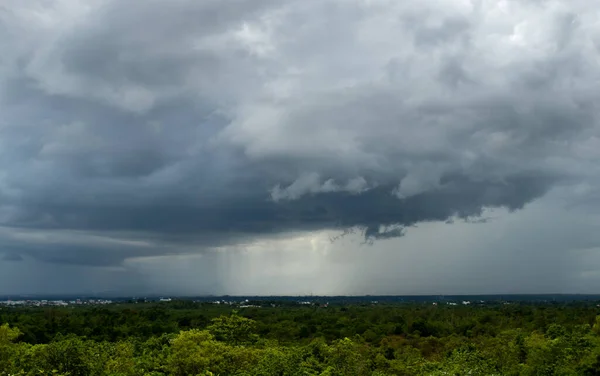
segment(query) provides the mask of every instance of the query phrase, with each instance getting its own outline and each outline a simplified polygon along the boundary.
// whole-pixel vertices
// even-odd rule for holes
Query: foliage
[[[127,304],[100,308],[0,309],[0,356],[0,375],[102,375],[125,376],[193,375],[282,376],[316,375],[325,376],[444,375],[600,375],[600,318],[597,305],[589,304],[537,304],[450,306],[433,306],[414,304],[381,306],[285,307],[244,308],[236,312],[227,307],[187,302],[173,302],[169,304]]]

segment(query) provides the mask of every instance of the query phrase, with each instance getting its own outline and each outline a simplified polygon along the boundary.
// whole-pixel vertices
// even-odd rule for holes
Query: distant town
[[[73,305],[71,306],[92,305],[104,305],[113,303],[113,300],[101,299],[86,299],[64,300],[49,300],[43,299],[41,300],[4,300],[0,301],[0,306],[15,307],[15,306],[24,307],[33,307],[56,306],[54,307],[66,306]]]
[[[176,297],[155,296],[149,297],[93,297],[59,296],[0,296],[0,308],[5,307],[51,307],[100,306],[112,304],[168,303],[180,304],[193,303],[224,305],[230,305],[237,308],[291,306],[305,305],[325,308],[331,305],[350,305],[354,304],[365,305],[415,303],[452,306],[508,304],[515,303],[554,303],[577,302],[600,303],[600,295],[539,294],[541,295],[463,295],[445,296],[441,295],[433,296],[303,296],[224,296]]]
[[[55,307],[76,306],[83,306],[106,305],[116,303],[131,303],[136,304],[140,303],[163,302],[172,302],[173,298],[143,299],[136,298],[128,301],[116,301],[108,299],[86,299],[64,300],[49,300],[45,299],[39,300],[32,299],[22,300],[0,300],[0,306],[15,307],[38,307],[51,306]],[[203,301],[192,300],[195,303],[199,303],[223,305],[230,305],[242,308],[246,308],[276,307],[276,303],[260,301],[252,302],[248,299],[242,300],[225,300]],[[325,303],[312,301],[296,301],[295,304],[302,305],[318,306],[324,308],[329,306],[328,302]],[[458,304],[467,305],[471,304],[470,301],[462,301],[461,303],[451,302],[445,302],[445,304],[455,306]],[[372,305],[380,303],[377,301],[369,301]],[[438,305],[438,302],[433,302],[432,305]]]
[[[85,306],[106,305],[116,303],[127,303],[132,304],[157,302],[162,303],[174,301],[172,298],[132,298],[119,300],[105,299],[75,299],[71,300],[61,299],[56,300],[40,299],[24,299],[16,300],[10,299],[4,300],[0,300],[0,307],[55,307],[78,306]],[[224,305],[230,305],[242,308],[246,308],[253,307],[258,308],[267,306],[274,307],[277,305],[273,303],[257,302],[252,302],[246,298],[242,300],[220,300],[206,301],[192,300],[192,302],[197,303]],[[321,307],[327,307],[329,303],[321,303],[306,301],[299,301],[295,304],[304,305],[317,305]]]

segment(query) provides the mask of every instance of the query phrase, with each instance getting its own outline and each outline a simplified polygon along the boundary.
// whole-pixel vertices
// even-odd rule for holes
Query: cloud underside
[[[128,258],[203,252],[222,246],[229,246],[250,241],[254,238],[301,231],[317,231],[327,229],[342,232],[348,229],[359,229],[367,242],[404,235],[404,228],[426,221],[442,221],[452,217],[465,219],[481,216],[483,208],[503,207],[512,210],[521,209],[525,204],[544,194],[550,183],[547,178],[519,177],[496,183],[470,181],[463,178],[450,178],[435,190],[402,199],[392,194],[392,187],[381,186],[360,194],[346,193],[321,193],[283,202],[274,202],[265,196],[247,197],[241,202],[161,204],[133,206],[124,204],[113,208],[106,205],[90,206],[84,210],[80,207],[37,207],[12,225],[27,235],[33,231],[83,234],[77,242],[75,236],[64,236],[54,240],[44,236],[39,241],[7,237],[3,242],[6,246],[42,261],[61,263],[101,265],[116,265]],[[139,238],[141,242],[129,242],[123,239]],[[104,240],[115,237],[121,240],[112,242]],[[39,217],[48,219],[44,222],[35,222]]]
[[[0,29],[20,38],[2,38],[0,64],[0,218],[4,260],[32,257],[45,262],[94,265],[118,265],[128,258],[202,252],[225,245],[246,244],[256,239],[292,232],[361,228],[367,241],[403,236],[403,228],[427,221],[477,217],[486,208],[520,209],[557,187],[578,187],[582,201],[600,179],[600,145],[597,100],[600,71],[594,63],[600,39],[600,28],[592,15],[590,2],[530,1],[440,1],[433,3],[316,0],[280,1],[122,1],[96,0],[85,4],[67,0],[10,2],[0,12]]]

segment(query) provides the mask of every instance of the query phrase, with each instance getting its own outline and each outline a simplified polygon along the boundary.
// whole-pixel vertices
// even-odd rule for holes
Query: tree
[[[169,372],[175,376],[198,375],[217,368],[218,364],[222,362],[224,349],[225,345],[214,340],[214,337],[207,331],[193,329],[188,331],[183,331],[171,341],[171,352],[167,360],[168,368]]]
[[[206,328],[218,340],[236,345],[254,343],[258,338],[256,334],[256,321],[234,314],[230,316],[221,316],[212,320],[212,324]]]
[[[0,326],[0,345],[5,345],[10,343],[14,341],[20,336],[22,335],[21,331],[17,328],[11,328],[8,324],[4,324]]]

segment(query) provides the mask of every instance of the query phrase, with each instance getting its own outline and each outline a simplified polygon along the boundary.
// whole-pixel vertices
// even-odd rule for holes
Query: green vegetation
[[[232,309],[232,307],[181,301],[167,303],[119,304],[103,307],[65,308],[0,308],[0,375],[182,375],[344,375],[600,375],[600,319],[598,307],[590,303],[542,305],[527,304],[466,306],[435,306],[423,304],[318,307],[286,306]]]

